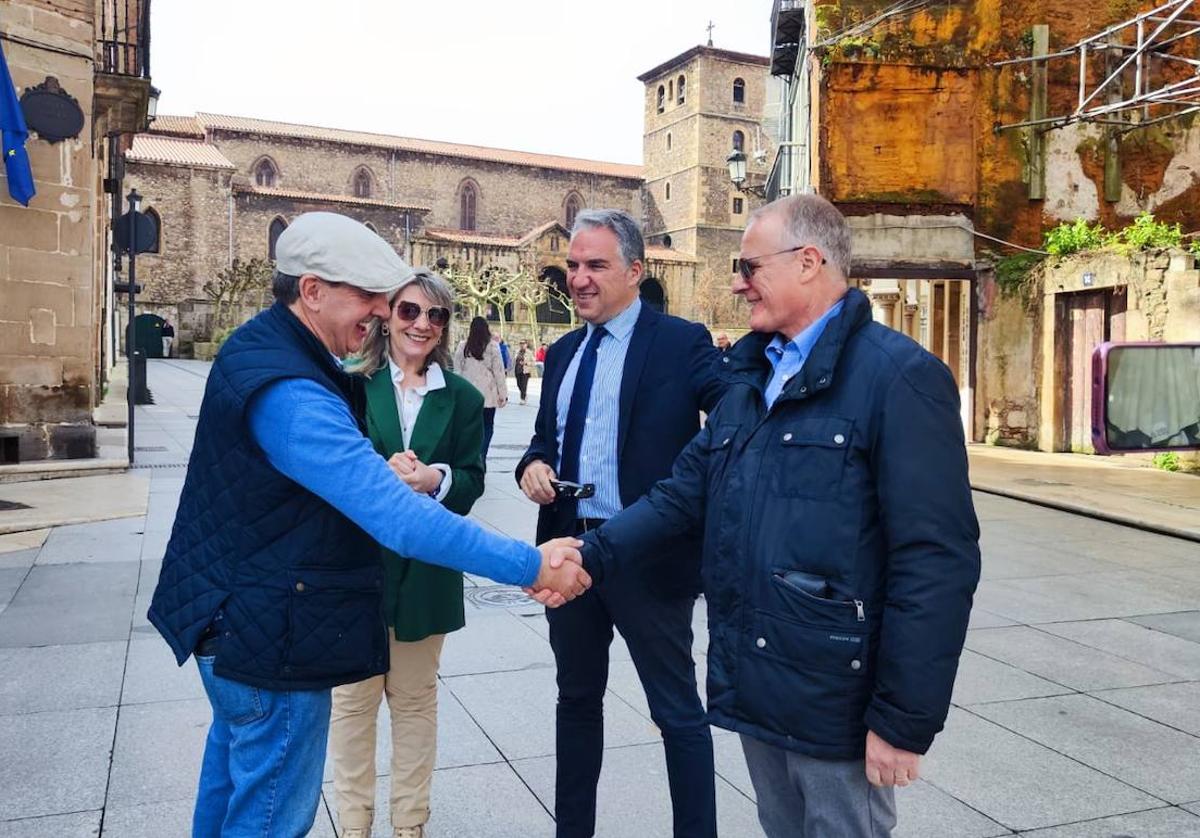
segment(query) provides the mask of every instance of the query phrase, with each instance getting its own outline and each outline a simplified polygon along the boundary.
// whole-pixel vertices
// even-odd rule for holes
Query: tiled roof
[[[349,205],[408,210],[416,212],[429,212],[431,208],[374,199],[343,195],[310,192],[252,185],[234,184],[234,190],[240,193],[319,203],[336,203]]]
[[[234,170],[235,166],[213,145],[197,140],[143,134],[134,136],[132,147],[126,154],[127,160],[134,162]]]
[[[767,67],[772,63],[768,57],[720,49],[709,46],[696,46],[668,60],[637,77],[639,81],[646,82],[656,78],[685,64],[694,58],[701,55],[737,63],[755,65]]]
[[[642,180],[643,170],[641,166],[495,148],[297,124],[252,118],[200,113],[196,118],[205,129],[308,139],[330,142],[354,144],[413,152],[473,159],[499,163],[546,168],[629,179]]]
[[[530,243],[556,227],[567,236],[570,233],[557,221],[549,221],[531,230],[522,236],[519,243],[523,245]]]
[[[205,135],[204,128],[194,116],[162,115],[155,117],[150,126],[150,133],[154,134],[179,136],[203,139]]]
[[[648,246],[645,248],[647,261],[691,263],[698,263],[696,258],[673,249],[659,246]]]
[[[475,245],[503,247],[518,247],[521,243],[521,237],[500,233],[488,233],[477,231],[467,231],[448,228],[427,227],[422,230],[422,235],[427,238],[436,240]]]

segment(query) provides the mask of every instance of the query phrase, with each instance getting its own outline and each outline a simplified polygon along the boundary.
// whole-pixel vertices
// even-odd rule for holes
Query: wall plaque
[[[28,128],[37,133],[40,138],[52,143],[79,136],[84,126],[85,116],[77,100],[64,90],[54,76],[48,76],[41,84],[26,89],[19,100]]]

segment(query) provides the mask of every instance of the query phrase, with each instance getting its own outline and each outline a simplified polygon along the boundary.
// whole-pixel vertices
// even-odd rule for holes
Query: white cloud
[[[421,3],[347,0],[332,3],[310,0],[207,0],[203,2],[157,3],[152,8],[152,64],[154,84],[162,90],[160,113],[183,114],[206,111],[633,163],[642,161],[642,87],[635,76],[707,39],[706,25],[712,19],[716,47],[766,55],[771,0],[612,0],[578,3],[567,0],[522,0],[506,3],[484,0],[427,0]]]

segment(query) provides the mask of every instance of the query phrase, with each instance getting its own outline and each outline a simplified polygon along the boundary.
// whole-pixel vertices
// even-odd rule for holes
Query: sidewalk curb
[[[1107,512],[1083,505],[1048,498],[1039,495],[972,481],[971,486],[973,490],[1007,498],[1117,524],[1148,532],[1160,534],[1200,543],[1200,532],[1178,528],[1167,525],[1149,523],[1133,516]]]

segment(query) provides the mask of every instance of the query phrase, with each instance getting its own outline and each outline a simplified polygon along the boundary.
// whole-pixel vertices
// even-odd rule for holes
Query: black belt
[[[578,518],[575,523],[575,535],[579,535],[598,528],[605,523],[608,519],[588,518]]]

